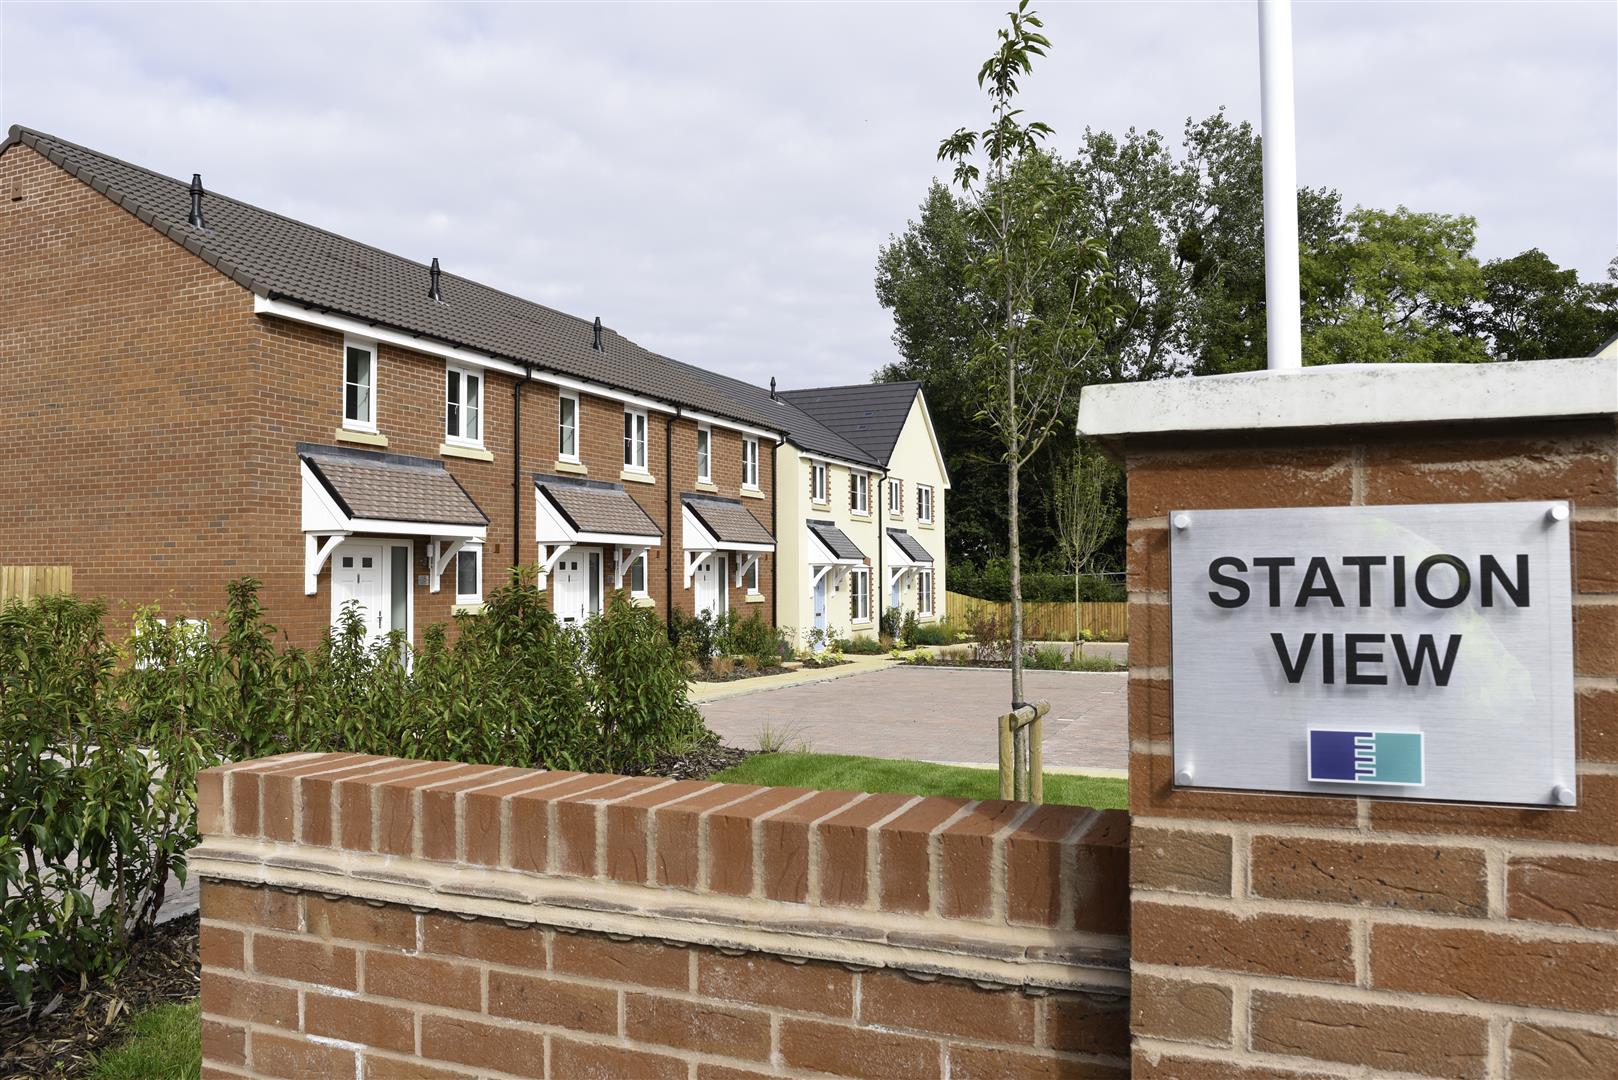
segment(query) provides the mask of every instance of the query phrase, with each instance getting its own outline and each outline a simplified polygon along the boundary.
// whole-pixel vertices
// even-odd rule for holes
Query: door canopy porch
[[[884,551],[886,564],[888,568],[888,589],[920,569],[931,568],[934,561],[932,555],[905,529],[887,528]]]
[[[810,588],[829,575],[834,575],[834,580],[840,579],[852,567],[867,565],[869,561],[864,552],[832,521],[811,519],[806,522],[808,530],[807,560],[811,573]]]
[[[302,492],[301,526],[305,537],[305,595],[317,593],[319,575],[335,548],[346,537],[356,535],[422,537],[428,541],[431,564],[431,591],[438,591],[441,574],[465,543],[484,541],[489,519],[441,461],[339,447],[300,444],[297,448]]]
[[[734,584],[739,585],[760,554],[773,552],[776,548],[773,536],[739,500],[712,496],[684,495],[682,499],[682,516],[684,547],[684,586],[690,589],[695,570],[717,552],[733,552],[738,555],[732,560]]]
[[[650,547],[661,547],[662,530],[620,484],[535,473],[536,503],[536,541],[540,548],[541,571],[548,574],[567,550],[580,545],[608,547],[616,552],[615,584],[621,585],[623,571]]]

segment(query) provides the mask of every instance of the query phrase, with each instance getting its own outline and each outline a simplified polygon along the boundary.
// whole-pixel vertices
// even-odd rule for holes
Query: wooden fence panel
[[[13,599],[26,602],[37,596],[72,593],[73,589],[73,568],[69,566],[25,566],[0,566],[0,606]]]
[[[1073,640],[1076,624],[1102,640],[1125,642],[1128,638],[1128,604],[1123,602],[1044,602],[1024,601],[1024,637],[1030,640]],[[1011,603],[988,601],[946,591],[945,615],[964,627],[976,610],[998,611],[1002,623],[1009,621]]]

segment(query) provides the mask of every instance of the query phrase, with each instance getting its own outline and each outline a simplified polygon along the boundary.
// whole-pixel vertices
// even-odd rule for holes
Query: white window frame
[[[916,499],[917,519],[918,523],[932,524],[934,520],[933,509],[933,488],[929,485],[918,485],[916,487]]]
[[[580,463],[581,409],[580,396],[575,392],[561,391],[558,398],[558,460],[575,464]],[[562,402],[571,402],[573,407],[572,430],[571,428],[573,449],[570,453],[563,450],[563,433],[568,429],[563,417],[563,409]]]
[[[447,365],[445,383],[445,443],[481,449],[483,445],[483,433],[485,429],[483,404],[486,373],[480,369]],[[449,420],[449,380],[460,378],[462,400],[459,404],[461,432],[451,431]],[[475,410],[477,417],[478,434],[473,438],[465,435],[467,409],[469,402],[466,390],[469,379],[475,379],[477,383]]]
[[[751,491],[760,491],[759,478],[759,439],[751,437],[744,437],[742,444],[742,488]]]
[[[754,557],[746,566],[741,576],[741,584],[746,590],[748,596],[756,596],[760,595],[758,584],[759,578],[759,561]]]
[[[624,437],[624,470],[637,473],[648,473],[649,420],[647,410],[626,407],[624,412],[627,431]]]
[[[481,544],[467,543],[456,553],[455,564],[455,605],[475,605],[483,603],[483,548]],[[476,589],[475,593],[462,593],[460,587],[460,568],[461,560],[469,555],[475,559]]]
[[[699,424],[697,429],[696,444],[696,481],[703,483],[712,483],[712,430],[710,426],[705,424]]]
[[[887,507],[889,514],[899,517],[903,517],[902,480],[891,479],[887,480]]]
[[[342,423],[343,429],[373,433],[377,433],[378,397],[377,388],[378,364],[378,348],[375,343],[356,338],[344,337],[340,375],[342,387],[340,408],[343,419]],[[365,417],[349,418],[347,405],[348,390],[351,385],[348,376],[348,359],[350,350],[364,351],[369,357],[369,415]]]
[[[917,573],[917,612],[919,617],[930,617],[934,615],[933,604],[933,570],[929,568],[920,568]]]
[[[821,505],[829,504],[830,499],[829,488],[829,467],[823,462],[811,461],[811,498],[813,503]]]
[[[863,471],[851,471],[850,476],[851,491],[853,498],[851,502],[851,513],[867,516],[870,514],[870,474]]]
[[[850,569],[849,586],[855,600],[863,600],[862,606],[853,610],[851,622],[861,624],[870,623],[872,605],[870,587],[870,576],[871,572],[869,567],[854,567]]]

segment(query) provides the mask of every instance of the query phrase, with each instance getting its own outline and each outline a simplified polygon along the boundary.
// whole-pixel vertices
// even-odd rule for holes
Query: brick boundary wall
[[[1199,436],[1127,441],[1131,655],[1130,685],[1133,1064],[1136,1076],[1174,1079],[1398,1076],[1574,1080],[1618,1077],[1618,460],[1611,420],[1349,430],[1333,436]],[[1271,796],[1174,789],[1173,782],[1167,513],[1180,509],[1502,501],[1568,498],[1573,506],[1574,610],[1579,806],[1571,811],[1473,807],[1369,799]]]
[[[1128,817],[1119,811],[548,772],[346,755],[292,754],[210,770],[199,776],[200,845],[191,857],[202,884],[202,1018],[205,1077],[636,1077],[726,1080],[765,1076],[1121,1078],[1128,1075]]]

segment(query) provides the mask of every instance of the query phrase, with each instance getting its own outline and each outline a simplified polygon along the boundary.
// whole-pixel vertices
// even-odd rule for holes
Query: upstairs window
[[[758,440],[754,438],[744,438],[742,446],[742,487],[754,490],[759,490],[759,447]]]
[[[918,485],[916,495],[917,521],[923,523],[933,523],[933,487],[924,485]]]
[[[559,430],[558,459],[573,463],[579,463],[578,448],[579,401],[577,395],[562,393],[559,399]]]
[[[711,429],[700,425],[697,430],[696,455],[697,482],[712,483],[711,461],[711,448],[712,444]]]
[[[647,472],[647,413],[639,411],[626,409],[624,416],[624,454],[623,463],[626,470],[641,472]]]
[[[344,427],[372,432],[376,431],[375,391],[376,377],[376,351],[374,346],[347,340],[345,345],[344,390]]]
[[[852,512],[859,514],[869,514],[869,474],[863,472],[855,471],[850,473],[850,508]]]
[[[829,485],[828,468],[824,463],[811,462],[810,491],[812,501],[819,504],[829,503]]]
[[[446,441],[481,446],[482,380],[480,372],[450,367],[447,371],[446,394]]]
[[[891,479],[888,482],[888,512],[896,517],[903,517],[903,480]]]

